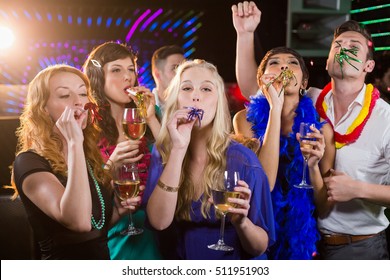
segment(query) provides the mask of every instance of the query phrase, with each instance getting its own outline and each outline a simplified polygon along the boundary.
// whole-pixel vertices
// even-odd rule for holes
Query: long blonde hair
[[[156,142],[156,146],[162,157],[162,161],[165,166],[172,147],[171,141],[167,127],[167,122],[178,108],[178,103],[177,101],[180,89],[180,83],[182,75],[186,70],[196,67],[209,70],[212,74],[212,79],[215,80],[218,97],[216,112],[212,125],[212,131],[209,138],[206,147],[208,158],[207,166],[205,167],[201,184],[204,193],[201,210],[204,217],[209,217],[210,205],[207,200],[211,195],[211,187],[217,183],[222,181],[221,170],[224,170],[226,166],[226,151],[230,143],[229,134],[231,131],[231,118],[228,106],[223,79],[219,74],[216,67],[212,64],[200,59],[196,59],[183,62],[178,68],[175,76],[166,90],[166,94],[167,98],[164,116],[162,120],[162,126],[160,133]],[[191,204],[193,200],[197,199],[195,186],[191,177],[191,171],[189,167],[189,151],[187,150],[180,178],[178,200],[176,210],[176,218],[180,220],[190,220]]]
[[[54,132],[53,127],[56,125],[49,115],[45,110],[46,105],[50,95],[50,79],[55,75],[62,72],[72,73],[80,77],[86,85],[88,97],[91,102],[95,102],[90,92],[90,87],[88,78],[79,70],[73,67],[67,65],[59,64],[47,68],[39,72],[29,85],[26,103],[20,118],[20,125],[16,132],[18,139],[17,150],[16,154],[32,149],[37,153],[49,161],[54,172],[67,177],[67,167],[66,162],[62,153],[63,145],[61,140],[58,134]],[[83,130],[84,138],[83,146],[86,158],[89,162],[95,175],[101,183],[107,184],[108,178],[102,167],[103,161],[97,146],[99,133],[99,129],[95,124],[91,123],[91,116],[89,116],[87,127]],[[12,183],[16,196],[17,194],[14,182]]]

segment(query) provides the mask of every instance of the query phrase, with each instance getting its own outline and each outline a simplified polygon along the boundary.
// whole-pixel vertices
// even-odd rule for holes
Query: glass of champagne
[[[127,138],[133,140],[140,140],[144,135],[146,131],[146,122],[145,115],[142,110],[143,109],[137,108],[125,108],[122,123],[123,130]],[[135,162],[130,165],[131,169],[136,169],[137,167],[137,163]]]
[[[138,196],[139,193],[140,181],[138,170],[132,168],[128,165],[119,165],[114,168],[113,176],[114,184],[114,189],[116,194],[121,201],[126,200],[126,199]],[[138,235],[142,233],[143,229],[138,228],[134,227],[131,210],[129,213],[129,221],[127,229],[120,232],[121,235]]]
[[[300,146],[304,148],[308,148],[311,149],[312,145],[311,144],[302,142],[303,140],[310,141],[316,141],[316,138],[311,138],[307,135],[313,131],[309,128],[314,125],[314,124],[302,122],[301,124],[300,122],[300,131],[299,129],[300,137]],[[303,188],[308,189],[313,188],[313,186],[307,183],[306,180],[306,175],[308,160],[310,156],[310,154],[306,153],[302,153],[304,159],[303,172],[302,180],[298,185],[294,185],[294,187],[299,188]]]
[[[223,189],[213,189],[212,192],[213,201],[215,209],[222,215],[221,219],[220,236],[218,242],[207,247],[210,249],[222,251],[230,251],[234,250],[234,248],[225,244],[224,239],[225,218],[229,208],[231,207],[235,207],[235,204],[228,201],[228,198],[238,198],[240,195],[240,193],[234,191],[234,187],[238,185],[239,177],[239,173],[235,171],[224,171],[224,185]]]

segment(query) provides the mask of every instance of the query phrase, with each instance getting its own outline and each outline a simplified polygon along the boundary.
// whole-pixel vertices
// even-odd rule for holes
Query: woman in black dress
[[[30,83],[25,107],[20,119],[21,124],[17,131],[18,139],[18,152],[14,164],[13,175],[16,194],[19,194],[24,205],[43,259],[109,259],[109,251],[107,245],[107,231],[110,225],[128,210],[122,207],[113,197],[110,185],[110,178],[102,166],[103,162],[97,146],[98,129],[93,122],[95,114],[84,109],[86,104],[93,102],[90,92],[88,79],[82,72],[75,68],[65,65],[56,65],[42,70]],[[123,203],[128,209],[137,203],[134,199]],[[113,201],[116,206],[113,211]]]

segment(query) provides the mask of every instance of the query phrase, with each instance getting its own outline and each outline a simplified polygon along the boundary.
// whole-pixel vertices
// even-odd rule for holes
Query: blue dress
[[[303,166],[303,159],[299,143],[296,137],[301,122],[305,122],[314,123],[318,130],[323,126],[311,100],[307,96],[302,96],[295,112],[296,114],[292,128],[292,134],[280,136],[280,144],[278,173],[272,195],[273,210],[275,216],[276,242],[269,250],[268,256],[270,259],[283,260],[304,260],[313,259],[316,255],[316,245],[319,239],[319,234],[317,226],[313,190],[296,188],[293,186],[302,180]],[[252,123],[252,130],[256,138],[263,142],[268,124],[270,106],[266,98],[262,94],[252,98],[247,110],[247,120]],[[308,175],[307,180],[311,181]]]
[[[262,256],[253,256],[246,253],[242,247],[238,236],[228,217],[226,219],[225,234],[224,238],[226,244],[234,247],[234,251],[228,252],[211,250],[206,246],[218,242],[219,236],[221,219],[215,217],[214,207],[212,207],[210,212],[211,218],[204,218],[201,213],[202,196],[199,200],[192,202],[191,221],[179,221],[175,219],[169,228],[169,234],[163,231],[159,233],[160,244],[170,246],[162,246],[162,254],[172,259],[185,259],[194,260],[217,259],[249,259],[258,258],[263,259],[267,257],[264,253]],[[262,228],[268,233],[269,239],[269,245],[273,244],[275,237],[272,205],[268,180],[258,159],[252,151],[244,146],[233,141],[227,151],[227,168],[232,170],[239,171],[241,179],[246,181],[252,191],[250,206],[248,217],[252,222]],[[161,156],[155,147],[152,152],[151,165],[143,200],[143,204],[147,202],[154,189],[163,170]]]

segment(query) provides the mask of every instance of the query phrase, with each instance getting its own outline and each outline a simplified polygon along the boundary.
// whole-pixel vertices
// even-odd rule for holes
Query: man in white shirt
[[[316,107],[319,114],[333,125],[335,133],[336,149],[335,171],[325,181],[328,192],[327,202],[329,207],[329,213],[318,219],[318,225],[322,235],[321,256],[326,259],[389,259],[384,231],[388,227],[389,222],[384,213],[385,207],[390,205],[390,106],[383,100],[379,98],[379,91],[370,84],[365,84],[366,75],[374,70],[375,64],[373,57],[373,44],[371,36],[366,30],[355,21],[347,21],[338,27],[334,33],[334,37],[327,61],[327,70],[331,78],[330,84],[325,87],[317,98]]]
[[[156,50],[153,54],[151,62],[152,73],[156,86],[152,91],[155,94],[156,104],[162,113],[158,115],[161,118],[165,101],[166,100],[165,91],[175,74],[175,70],[180,63],[185,60],[184,55],[184,50],[180,47],[176,45],[168,45],[160,48]]]
[[[335,30],[335,34],[327,62],[327,69],[332,81],[323,91],[310,89],[309,93],[317,102],[317,111],[334,127],[337,150],[334,171],[324,182],[327,189],[327,195],[321,203],[327,206],[327,213],[318,218],[318,225],[323,237],[320,247],[320,258],[327,259],[389,259],[384,231],[390,223],[384,214],[385,208],[390,206],[390,106],[383,100],[379,98],[379,92],[370,85],[365,84],[366,75],[374,69],[375,63],[373,59],[373,43],[370,34],[356,22],[348,21]],[[233,20],[237,33],[237,46],[236,69],[237,81],[245,98],[256,94],[256,62],[254,58],[254,32],[262,14],[252,2],[245,2],[233,7]]]

